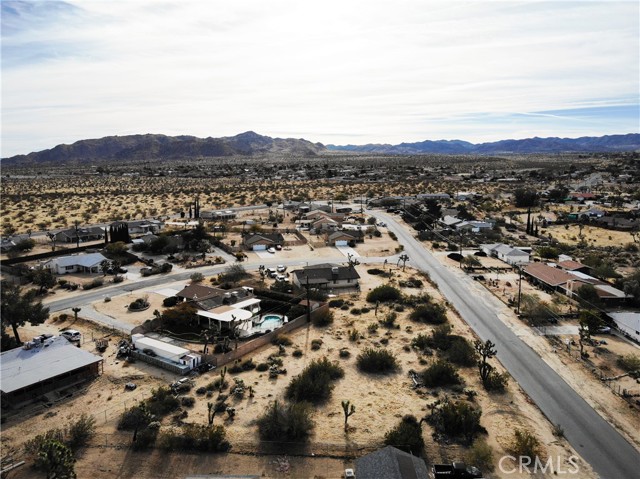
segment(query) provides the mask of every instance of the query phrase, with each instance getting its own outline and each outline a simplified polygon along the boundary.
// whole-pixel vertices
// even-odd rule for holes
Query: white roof
[[[589,275],[578,271],[567,271],[571,274],[579,278],[586,280],[591,280],[598,281],[597,279],[592,276]]]
[[[617,312],[615,313],[607,313],[618,325],[622,325],[627,327],[636,331],[640,331],[640,312]]]
[[[0,388],[3,393],[10,393],[31,385],[38,383],[103,360],[101,357],[94,355],[75,346],[63,337],[59,336],[45,340],[45,344],[28,350],[18,348],[3,352],[0,356]]]
[[[257,304],[258,304],[262,301],[261,300],[256,298],[252,298],[233,304],[234,309],[235,308],[243,308]]]
[[[143,349],[148,348],[165,352],[172,356],[181,357],[190,353],[190,350],[159,340],[147,337],[141,334],[136,334],[131,337],[137,349]]]
[[[235,320],[246,320],[250,319],[254,315],[249,311],[241,309],[237,309],[233,309],[216,313],[207,311],[198,311],[197,315],[207,318],[217,320],[215,321],[231,322]]]
[[[626,298],[627,296],[624,292],[610,285],[605,285],[597,284],[596,283],[595,288],[603,291],[612,296],[619,298]]]
[[[75,255],[61,257],[52,259],[51,262],[55,262],[59,266],[65,267],[70,266],[74,266],[76,265],[89,268],[95,266],[99,264],[107,258],[100,253],[91,253],[87,254]]]

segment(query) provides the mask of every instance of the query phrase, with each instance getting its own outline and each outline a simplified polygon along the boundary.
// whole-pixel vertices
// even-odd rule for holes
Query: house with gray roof
[[[312,266],[308,266],[291,272],[292,278],[292,283],[299,288],[309,285],[316,288],[323,289],[359,288],[359,275],[353,266],[342,266],[335,264],[326,263]]]
[[[490,244],[482,245],[481,249],[489,256],[495,257],[511,265],[517,265],[528,264],[530,260],[530,253],[521,249],[500,243]]]
[[[105,232],[103,228],[99,227],[90,227],[86,228],[72,228],[60,231],[54,235],[57,242],[74,243],[100,240],[104,238]]]
[[[80,254],[53,258],[43,263],[43,267],[50,269],[56,274],[79,273],[100,273],[100,264],[103,261],[108,259],[100,253],[87,253],[85,254]]]
[[[357,479],[428,479],[429,477],[427,466],[424,460],[418,457],[391,446],[386,446],[384,448],[359,458],[355,462],[355,474]]]
[[[79,348],[63,337],[58,336],[50,338],[41,337],[27,342],[21,347],[0,353],[0,388],[3,406],[15,406],[36,400],[45,395],[62,388],[69,387],[94,378],[100,374],[103,359]]]

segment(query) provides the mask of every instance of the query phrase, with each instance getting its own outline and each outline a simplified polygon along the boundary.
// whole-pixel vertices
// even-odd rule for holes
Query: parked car
[[[607,326],[602,326],[597,329],[597,334],[610,334],[611,332],[611,328]]]
[[[272,247],[271,247],[267,249],[267,252],[274,254],[277,251]]]
[[[72,342],[79,342],[81,338],[81,334],[79,331],[70,329],[62,332],[61,331],[61,336],[65,337],[68,340]]]
[[[287,267],[283,265],[278,265],[276,269],[277,269],[277,272],[282,273],[286,271]]]

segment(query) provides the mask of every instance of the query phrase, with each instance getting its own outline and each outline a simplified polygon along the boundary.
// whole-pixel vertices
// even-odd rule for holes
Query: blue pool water
[[[263,320],[260,325],[262,329],[269,329],[273,330],[281,326],[283,322],[283,317],[276,315],[267,315],[263,317]]]

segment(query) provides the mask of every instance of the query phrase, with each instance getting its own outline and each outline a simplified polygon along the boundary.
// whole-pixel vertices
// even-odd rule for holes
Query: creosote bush
[[[513,438],[507,450],[516,457],[530,457],[532,464],[536,457],[540,457],[542,452],[540,442],[534,434],[528,431],[517,429],[514,433]]]
[[[438,360],[434,362],[425,370],[420,375],[425,386],[430,387],[443,387],[461,384],[462,381],[455,367],[449,362],[442,360]]]
[[[317,312],[312,316],[312,324],[317,327],[325,327],[333,323],[334,319],[334,315],[333,311],[326,309],[328,310]]]
[[[458,439],[465,444],[471,444],[475,437],[481,433],[486,433],[486,429],[480,425],[481,410],[464,401],[452,401],[446,398],[442,401],[437,403],[432,409],[431,414],[427,419],[437,433],[447,436],[453,439]]]
[[[367,302],[374,303],[378,302],[383,303],[387,302],[400,301],[402,298],[402,293],[396,288],[390,285],[380,285],[372,290],[368,293],[366,298]]]
[[[326,401],[330,397],[333,386],[332,382],[343,377],[344,373],[343,368],[336,363],[331,362],[325,357],[313,361],[297,376],[292,379],[285,391],[285,397],[294,402],[308,402],[316,404]]]
[[[405,415],[397,426],[385,434],[384,443],[405,451],[414,455],[420,455],[424,447],[424,443],[421,426],[415,416],[411,415]]]
[[[259,435],[262,440],[271,441],[302,441],[306,440],[314,426],[311,416],[312,410],[311,406],[305,402],[282,405],[277,400],[270,404],[267,410],[257,421]]]
[[[395,371],[399,367],[395,356],[389,351],[385,349],[379,349],[367,348],[357,356],[357,366],[361,371],[371,373],[385,373]]]
[[[160,432],[157,439],[157,443],[160,448],[169,451],[180,450],[184,451],[215,452],[221,452],[228,451],[231,447],[230,443],[226,440],[226,432],[223,426],[214,426],[208,427],[204,425],[186,424],[179,429],[173,428]]]
[[[416,306],[409,316],[412,321],[436,325],[445,323],[447,321],[446,308],[442,305],[434,303],[427,303]]]

